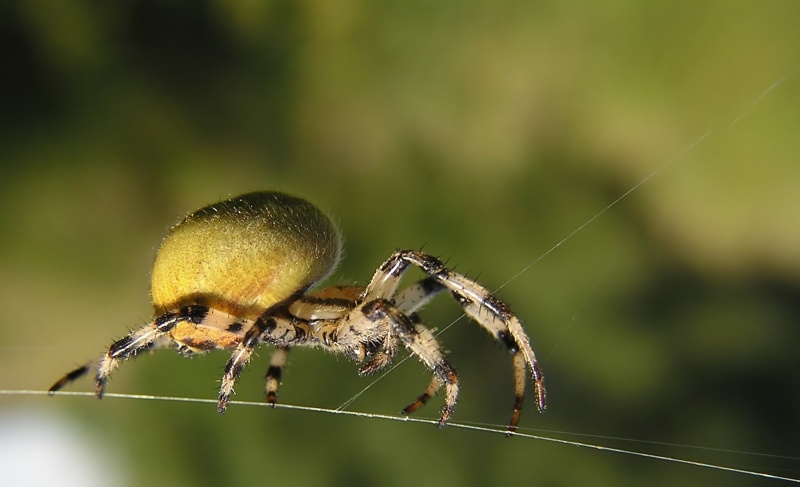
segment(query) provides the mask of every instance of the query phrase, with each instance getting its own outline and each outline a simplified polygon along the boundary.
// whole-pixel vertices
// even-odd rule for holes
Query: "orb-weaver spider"
[[[151,294],[156,318],[151,322],[113,343],[104,357],[69,372],[49,389],[52,393],[94,369],[96,395],[102,398],[108,378],[120,362],[147,349],[173,344],[184,356],[216,349],[236,348],[225,368],[219,393],[218,412],[224,412],[238,377],[260,343],[275,345],[266,379],[267,402],[275,404],[281,374],[290,347],[317,347],[348,356],[363,363],[358,372],[369,375],[391,364],[400,344],[421,360],[434,374],[424,393],[402,411],[406,415],[420,408],[443,386],[445,403],[438,424],[443,427],[451,417],[458,398],[459,380],[430,329],[421,324],[416,312],[442,291],[448,290],[469,316],[508,348],[513,355],[515,382],[515,400],[508,432],[515,432],[522,407],[527,371],[531,372],[538,410],[545,409],[545,390],[542,375],[526,333],[509,307],[473,280],[451,270],[433,256],[411,249],[394,252],[377,270],[367,286],[333,286],[314,291],[308,289],[332,272],[343,253],[340,232],[327,216],[307,201],[276,192],[252,192],[214,204],[188,215],[170,230],[157,253],[151,277]],[[400,279],[411,265],[419,268],[429,276],[398,292]]]

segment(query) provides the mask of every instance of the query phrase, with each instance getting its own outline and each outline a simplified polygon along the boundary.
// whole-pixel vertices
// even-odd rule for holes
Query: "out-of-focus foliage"
[[[548,378],[550,409],[542,416],[525,410],[522,427],[652,441],[663,445],[580,437],[570,438],[797,477],[797,461],[681,448],[677,444],[794,456],[800,434],[800,361],[796,350],[800,335],[800,136],[800,4],[793,1],[739,2],[526,2],[502,1],[388,2],[124,1],[103,3],[25,1],[0,4],[0,38],[5,60],[0,83],[0,280],[2,389],[44,389],[67,369],[102,353],[111,340],[149,319],[148,271],[161,234],[179,215],[223,197],[255,189],[278,189],[308,198],[337,217],[347,237],[348,256],[335,279],[364,282],[395,247],[426,247],[498,292],[525,321]],[[118,400],[3,397],[0,412],[29,408],[72,418],[120,458],[116,475],[134,485],[290,484],[295,485],[753,485],[751,477],[478,432],[300,412],[234,406],[220,418],[212,405]],[[454,421],[505,424],[512,401],[511,367],[504,351],[463,319],[440,337],[462,377],[462,397]],[[123,364],[108,391],[213,398],[226,353],[187,360],[165,350]],[[369,384],[348,360],[299,349],[292,354],[281,392],[282,402],[335,408]],[[429,375],[410,360],[369,389],[350,409],[394,414],[421,392]],[[238,386],[238,399],[261,400],[268,353],[265,346]],[[443,298],[424,313],[431,325],[444,329],[460,312]],[[540,260],[542,255],[605,208],[605,212]],[[645,184],[609,209],[608,205],[651,175]],[[435,417],[440,403],[434,400],[420,416]]]

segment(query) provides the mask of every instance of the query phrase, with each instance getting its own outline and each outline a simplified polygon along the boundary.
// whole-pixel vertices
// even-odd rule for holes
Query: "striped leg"
[[[426,389],[415,401],[402,410],[402,415],[408,415],[414,412],[426,404],[431,397],[442,387],[442,383],[436,375],[434,375],[430,383]]]
[[[444,290],[444,286],[432,277],[428,277],[417,282],[409,286],[395,296],[394,300],[398,308],[406,314],[409,315],[418,311],[427,304]]]
[[[98,361],[86,364],[68,373],[49,388],[51,394],[59,390],[68,384],[88,373],[91,369],[96,369],[95,380],[95,392],[98,397],[102,398],[107,383],[112,372],[119,366],[120,362],[154,346],[171,330],[179,323],[186,321],[200,324],[208,313],[208,308],[200,306],[186,306],[177,313],[165,313],[152,322],[132,332],[123,338],[114,342],[107,353]]]
[[[234,386],[246,364],[250,359],[255,349],[263,342],[278,346],[276,351],[277,357],[273,356],[273,360],[278,362],[285,361],[286,351],[291,346],[305,344],[311,335],[311,329],[306,323],[290,317],[278,316],[270,316],[266,313],[258,319],[246,333],[244,338],[237,347],[224,369],[218,400],[218,413],[225,413],[229,399],[234,392]],[[273,404],[276,401],[270,401],[270,389],[271,383],[275,386],[273,399],[277,398],[277,381],[274,372],[272,377],[267,373],[267,400]],[[274,371],[270,366],[270,370]]]
[[[410,318],[415,328],[422,326],[416,313],[420,309],[443,291],[444,287],[432,278],[426,278],[415,283],[405,289],[395,297],[395,302],[398,309]],[[393,361],[396,349],[393,335],[388,335],[385,344],[373,354],[372,359],[358,370],[363,375],[372,374],[382,369]]]
[[[401,278],[411,264],[422,270],[438,283],[448,289],[464,310],[464,312],[506,346],[514,356],[515,390],[515,399],[512,417],[508,429],[510,434],[516,430],[523,401],[527,370],[532,374],[534,391],[538,410],[542,411],[546,408],[544,380],[528,338],[519,320],[511,311],[508,305],[498,299],[479,284],[447,268],[439,259],[421,252],[410,250],[397,251],[380,266],[367,288],[366,299],[375,298],[390,299],[395,295]]]
[[[286,364],[289,348],[280,346],[273,352],[270,363],[266,376],[266,382],[265,386],[267,395],[266,399],[269,404],[275,405],[277,401],[277,394],[281,379],[282,371]]]
[[[445,388],[445,404],[442,410],[439,422],[440,427],[445,426],[456,406],[459,388],[457,375],[454,369],[447,361],[438,343],[430,330],[421,325],[415,326],[411,319],[396,306],[385,300],[379,299],[364,303],[361,307],[361,311],[366,319],[373,323],[385,322],[390,326],[391,332],[412,354],[416,356],[434,373],[435,379],[439,385],[436,390],[443,384]],[[409,410],[416,402],[404,410],[410,413],[418,407]]]

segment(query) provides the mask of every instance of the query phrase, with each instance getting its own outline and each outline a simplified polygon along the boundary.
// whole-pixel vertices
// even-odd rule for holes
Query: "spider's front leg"
[[[429,277],[412,284],[396,295],[393,301],[399,310],[409,318],[419,333],[432,333],[420,323],[416,311],[422,308],[445,288],[434,279]],[[372,359],[358,370],[363,375],[372,374],[382,369],[392,362],[396,351],[395,336],[391,334],[387,334],[385,342],[372,351]],[[403,411],[405,415],[419,408],[410,406]],[[437,384],[436,391],[442,385],[435,378],[429,389]],[[371,295],[369,290],[364,290],[367,296]],[[433,393],[426,390],[428,397]]]
[[[445,390],[445,402],[438,425],[444,427],[451,417],[457,403],[459,387],[457,375],[454,368],[447,361],[438,343],[430,330],[418,323],[390,301],[383,299],[375,299],[364,303],[352,311],[347,318],[348,324],[346,328],[341,328],[337,337],[339,341],[347,341],[354,338],[362,343],[376,343],[372,340],[364,339],[366,330],[383,331],[382,345],[373,355],[370,361],[360,369],[360,373],[372,373],[388,365],[395,355],[395,341],[398,341],[422,361],[433,373],[435,377],[422,396],[403,410],[403,414],[410,414],[426,402],[428,398],[444,384]]]
[[[528,337],[517,317],[504,302],[498,299],[478,283],[446,267],[439,259],[421,252],[410,250],[396,251],[381,265],[367,288],[367,295],[378,298],[390,299],[395,295],[400,279],[411,265],[418,267],[444,288],[448,289],[467,315],[480,325],[506,346],[513,355],[515,382],[515,398],[511,420],[508,427],[509,435],[516,430],[523,402],[526,379],[526,369],[531,372],[538,411],[543,411],[546,407],[544,380]],[[398,301],[398,306],[403,307],[408,305]]]

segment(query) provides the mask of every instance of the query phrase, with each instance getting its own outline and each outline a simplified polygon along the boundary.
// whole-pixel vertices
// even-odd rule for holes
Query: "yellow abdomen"
[[[255,319],[271,306],[307,288],[331,272],[340,259],[342,243],[339,231],[327,216],[305,200],[274,192],[256,192],[239,196],[201,209],[187,216],[169,231],[157,254],[152,273],[151,294],[156,313],[161,314],[189,304],[203,304],[246,319]]]

